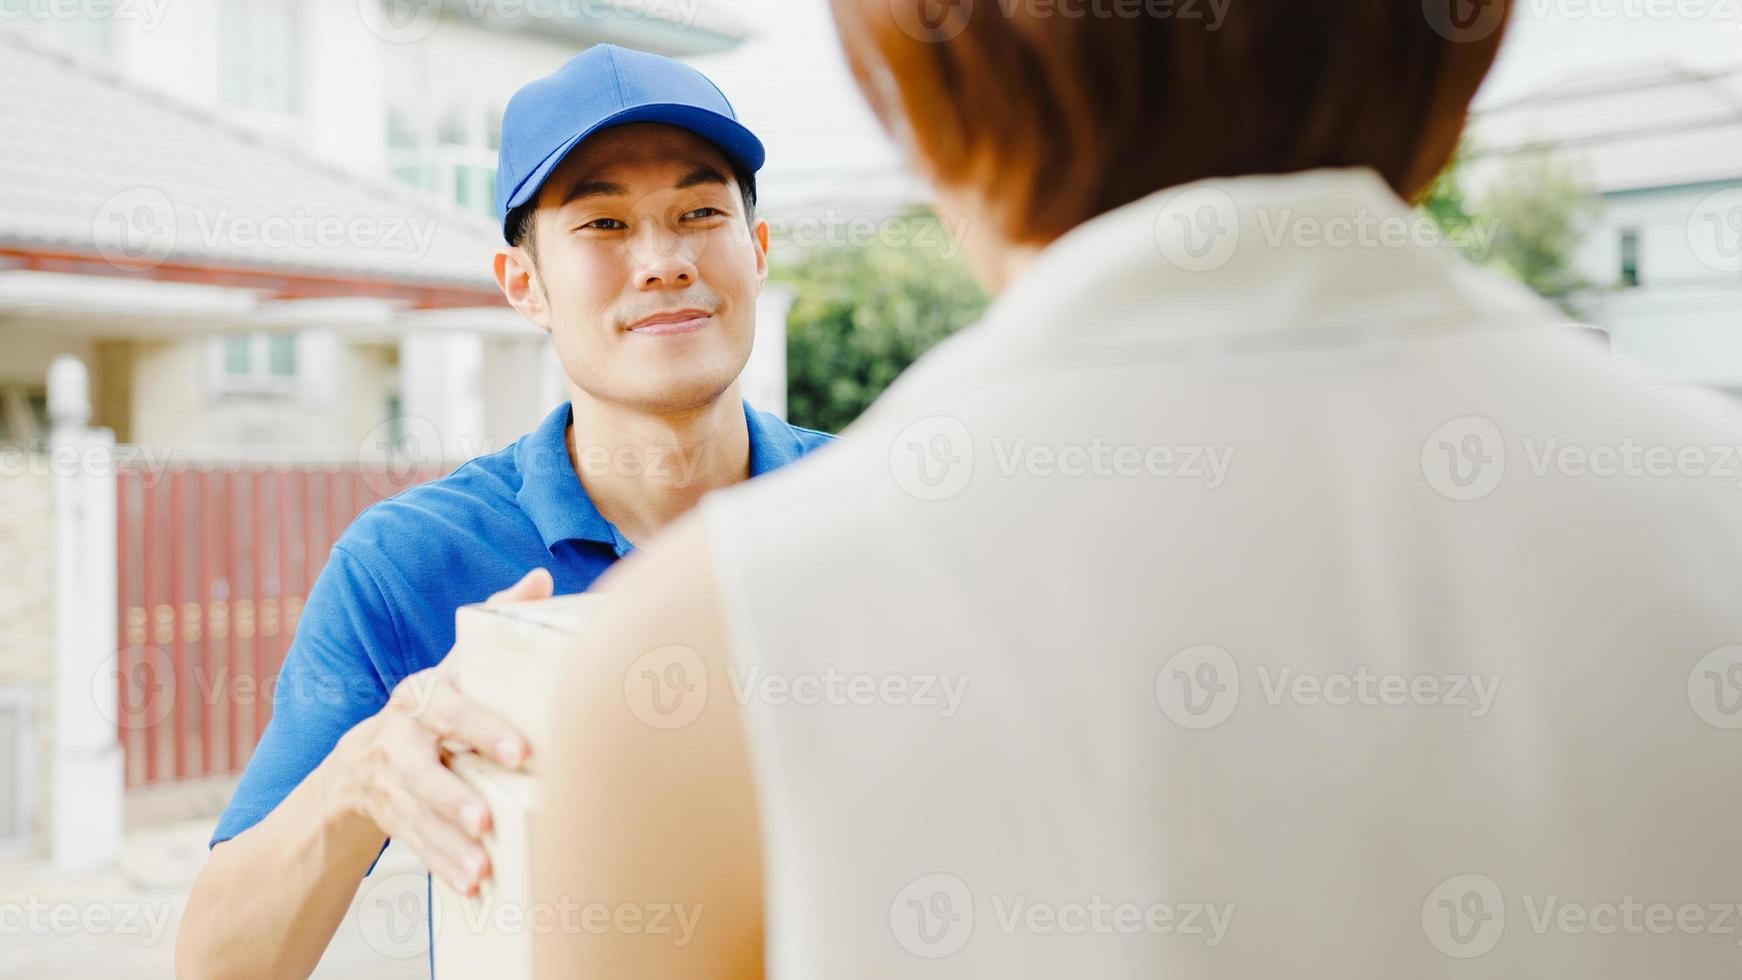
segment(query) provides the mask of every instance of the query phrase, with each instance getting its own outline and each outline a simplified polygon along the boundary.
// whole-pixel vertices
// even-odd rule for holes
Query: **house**
[[[1602,203],[1575,256],[1575,269],[1597,288],[1581,300],[1591,322],[1608,330],[1615,354],[1639,360],[1673,378],[1742,395],[1742,64],[1722,69],[1693,69],[1669,62],[1579,74],[1520,97],[1484,108],[1471,125],[1480,157],[1471,170],[1479,178],[1518,156],[1549,152],[1569,162]]]

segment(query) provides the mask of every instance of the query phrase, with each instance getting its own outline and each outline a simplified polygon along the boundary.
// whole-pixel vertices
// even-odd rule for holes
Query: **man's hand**
[[[353,817],[371,823],[381,837],[400,839],[459,893],[471,896],[490,872],[488,858],[479,842],[490,826],[491,816],[482,797],[445,767],[444,751],[475,751],[513,770],[523,767],[530,749],[524,736],[507,721],[468,699],[439,665],[407,677],[394,688],[386,707],[342,736],[328,762],[334,767],[336,804]],[[490,597],[489,604],[548,598],[554,589],[549,571],[537,568],[513,586]]]

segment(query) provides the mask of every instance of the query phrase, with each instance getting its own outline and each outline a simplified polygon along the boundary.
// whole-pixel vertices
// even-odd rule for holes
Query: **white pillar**
[[[409,333],[400,342],[402,429],[415,444],[407,449],[424,462],[462,461],[487,450],[487,427],[481,388],[484,363],[484,338],[478,333]]]
[[[87,367],[75,357],[64,355],[53,360],[48,373],[54,533],[54,674],[51,845],[53,861],[59,871],[74,872],[102,867],[119,856],[123,823],[123,753],[117,737],[116,504],[113,432],[88,428],[91,411]]]
[[[784,419],[787,413],[787,320],[796,295],[789,287],[769,284],[758,299],[756,311],[757,319],[753,351],[741,379],[740,393],[755,408],[772,413]]]

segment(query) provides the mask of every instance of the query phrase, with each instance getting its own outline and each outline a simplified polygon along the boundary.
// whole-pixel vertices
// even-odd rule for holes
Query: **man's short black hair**
[[[537,194],[533,199],[510,211],[507,220],[508,239],[511,244],[526,251],[536,266],[537,258],[534,247],[533,220],[537,206]],[[757,199],[756,176],[735,160],[728,158],[732,175],[740,190],[745,209],[745,221],[754,228]]]

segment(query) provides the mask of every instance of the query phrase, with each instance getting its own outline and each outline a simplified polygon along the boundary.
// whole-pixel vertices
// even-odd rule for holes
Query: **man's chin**
[[[674,414],[699,410],[712,405],[729,392],[737,377],[736,373],[712,372],[684,372],[649,379],[625,392],[623,400],[643,411],[655,414]]]

